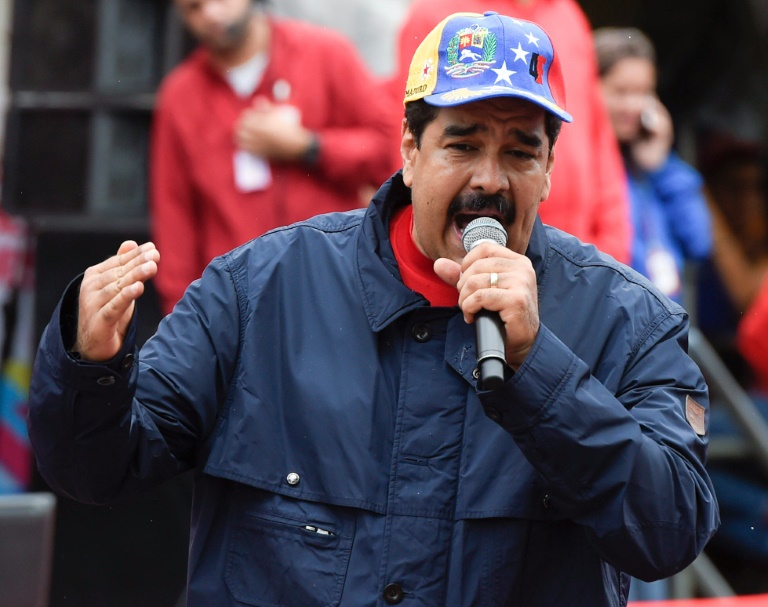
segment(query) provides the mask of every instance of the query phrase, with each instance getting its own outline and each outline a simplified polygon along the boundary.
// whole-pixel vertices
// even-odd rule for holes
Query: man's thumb
[[[444,281],[448,284],[455,287],[459,280],[461,273],[461,265],[454,261],[446,258],[439,258],[434,263],[433,268],[436,274]]]

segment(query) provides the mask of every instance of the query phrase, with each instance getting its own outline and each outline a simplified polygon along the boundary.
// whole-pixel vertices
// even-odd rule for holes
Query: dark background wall
[[[9,86],[10,90],[3,161],[3,206],[8,212],[28,217],[37,243],[35,333],[37,339],[67,283],[87,266],[112,254],[124,239],[147,240],[147,149],[154,92],[163,75],[184,51],[183,37],[166,0],[16,0],[13,7]],[[107,507],[83,505],[61,497],[58,503],[50,606],[113,607],[173,607],[184,591],[192,482],[186,476],[142,496]],[[161,316],[152,285],[139,305],[141,342],[153,332]],[[36,476],[32,489],[48,489],[43,480]]]
[[[36,281],[36,336],[40,333],[64,287],[74,275],[115,251],[122,239],[147,239],[147,149],[154,93],[163,75],[182,57],[190,45],[171,13],[168,0],[14,0],[9,103],[3,159],[3,205],[8,212],[28,217],[37,242]],[[742,138],[765,140],[768,106],[767,14],[760,0],[582,0],[582,5],[594,26],[633,25],[645,30],[657,45],[660,67],[660,95],[671,110],[677,126],[678,146],[684,157],[695,163],[703,137],[711,130],[726,130]],[[109,507],[84,506],[61,498],[59,506],[51,605],[171,607],[183,591],[188,534],[190,483],[186,477],[139,498]],[[151,334],[160,317],[154,290],[150,289],[140,305],[141,340]],[[46,488],[39,477],[34,488]]]

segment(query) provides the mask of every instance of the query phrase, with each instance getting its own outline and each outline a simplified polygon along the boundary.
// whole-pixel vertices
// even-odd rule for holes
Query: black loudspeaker
[[[17,0],[14,4],[14,11],[12,51],[12,62],[10,68],[10,85],[12,90],[47,91],[88,91],[92,87],[94,67],[93,61],[96,39],[97,0]]]
[[[108,506],[85,505],[63,497],[58,499],[50,596],[50,607],[77,605],[81,607],[173,607],[183,592],[185,584],[191,508],[191,475],[185,475],[142,495]],[[138,221],[132,229],[98,230],[86,220],[78,227],[46,221],[37,225],[35,280],[36,303],[35,318],[38,340],[68,283],[87,267],[104,259],[115,252],[122,241],[129,239],[144,241],[148,236]],[[139,344],[153,334],[162,316],[155,290],[150,282],[137,307]],[[35,475],[32,490],[48,490],[47,484]]]
[[[10,92],[3,160],[3,207],[7,212],[27,218],[35,241],[35,334],[38,340],[67,284],[84,269],[114,253],[123,239],[146,240],[149,232],[147,213],[148,145],[155,91],[164,74],[183,56],[183,35],[168,0],[14,0],[10,65]],[[184,593],[191,501],[191,478],[187,474],[144,495],[106,507],[89,506],[61,497],[58,501],[50,607],[134,607],[172,607]],[[138,305],[140,344],[154,332],[161,315],[152,282]],[[48,489],[42,478],[35,476],[30,490]]]
[[[89,117],[88,112],[81,110],[45,109],[22,109],[11,106],[8,114],[6,134],[6,144],[3,191],[3,206],[12,213],[28,216],[47,214],[62,214],[73,215],[81,212],[86,196],[87,178]]]
[[[47,108],[17,107],[10,108],[7,121],[4,192],[4,207],[13,213],[33,219],[88,216],[105,222],[125,218],[132,219],[147,217],[147,153],[151,116],[148,112],[121,109],[108,111],[78,108],[45,107]]]
[[[10,98],[4,155],[3,206],[11,213],[35,219],[42,217],[92,217],[106,220],[145,218],[147,209],[147,164],[149,135],[155,90],[168,68],[176,62],[180,54],[168,42],[169,34],[179,28],[170,11],[170,3],[153,0],[15,0],[10,69]]]

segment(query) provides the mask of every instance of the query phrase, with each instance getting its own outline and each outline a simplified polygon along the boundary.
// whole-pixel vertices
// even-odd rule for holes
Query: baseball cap
[[[572,122],[572,116],[564,109],[565,93],[561,66],[549,36],[535,23],[488,11],[484,14],[464,12],[448,16],[433,29],[417,48],[410,66],[404,100],[404,104],[421,99],[433,106],[447,107],[495,97],[513,97],[527,100],[554,114],[566,122]]]

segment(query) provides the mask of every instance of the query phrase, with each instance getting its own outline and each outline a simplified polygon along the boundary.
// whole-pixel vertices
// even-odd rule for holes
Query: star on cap
[[[538,43],[539,39],[535,37],[532,33],[530,33],[525,35],[528,39],[529,43],[536,45],[538,48]]]
[[[529,52],[522,49],[520,41],[518,43],[518,48],[510,48],[511,51],[515,53],[515,61],[520,60],[527,63],[527,56]]]
[[[427,78],[431,75],[433,66],[433,62],[431,58],[430,57],[425,63],[422,69],[421,75],[423,79]]]
[[[508,70],[506,64],[505,60],[499,69],[492,68],[490,69],[498,75],[494,83],[495,84],[503,80],[512,86],[510,76],[515,74],[515,71]]]

